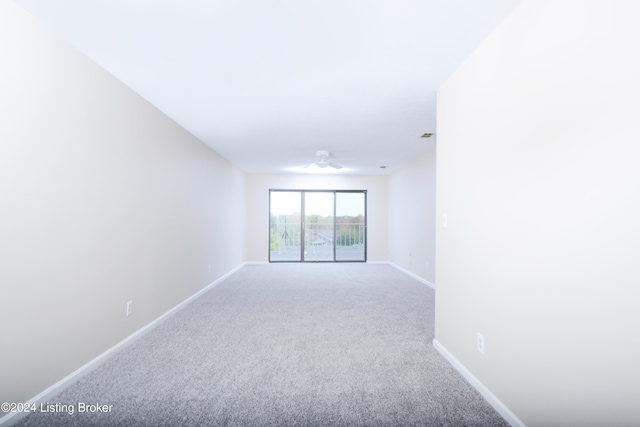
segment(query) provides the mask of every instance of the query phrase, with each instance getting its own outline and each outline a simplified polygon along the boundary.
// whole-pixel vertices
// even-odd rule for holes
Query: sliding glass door
[[[305,261],[334,261],[334,192],[304,192],[304,222],[303,226],[304,234],[304,251],[303,255]]]
[[[339,261],[366,261],[366,191],[312,191],[270,190],[270,219],[269,262],[286,261],[328,262]]]
[[[302,261],[301,212],[301,208],[302,194],[299,192],[278,191],[270,193],[270,261]]]
[[[336,247],[336,261],[366,261],[365,250],[366,224],[365,221],[366,195],[362,192],[336,192]]]

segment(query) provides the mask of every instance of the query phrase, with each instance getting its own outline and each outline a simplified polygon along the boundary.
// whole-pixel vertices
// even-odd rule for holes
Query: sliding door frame
[[[298,192],[301,194],[300,221],[300,260],[272,260],[270,247],[271,241],[271,232],[269,231],[268,258],[270,263],[287,262],[306,262],[311,263],[344,262],[367,262],[368,231],[367,198],[367,190],[312,190],[290,189],[269,189],[269,230],[271,229],[271,194],[274,192]],[[306,217],[305,206],[305,193],[333,193],[333,260],[305,260],[305,254]],[[364,256],[362,260],[337,260],[336,253],[337,242],[336,211],[337,210],[336,203],[338,193],[352,193],[363,194],[364,198]]]

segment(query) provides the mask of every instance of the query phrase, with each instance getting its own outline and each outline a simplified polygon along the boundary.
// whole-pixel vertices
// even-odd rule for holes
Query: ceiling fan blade
[[[316,151],[316,157],[319,159],[316,162],[302,167],[302,169],[306,169],[311,167],[315,167],[325,169],[323,168],[330,167],[336,169],[342,169],[342,166],[336,163],[329,161],[329,157],[332,156],[330,152],[322,150]]]

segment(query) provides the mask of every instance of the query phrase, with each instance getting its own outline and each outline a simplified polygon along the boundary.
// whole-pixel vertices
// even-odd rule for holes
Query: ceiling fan
[[[322,168],[331,167],[335,169],[340,169],[343,167],[336,163],[329,160],[332,156],[330,152],[326,150],[320,150],[316,152],[317,161],[309,165],[304,167],[305,169],[311,166],[316,166]]]

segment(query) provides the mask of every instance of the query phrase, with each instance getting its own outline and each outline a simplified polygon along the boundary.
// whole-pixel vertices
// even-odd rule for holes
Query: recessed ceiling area
[[[336,173],[367,175],[388,175],[435,148],[436,140],[436,90],[513,8],[520,0],[417,0],[367,1],[353,0],[316,2],[293,0],[256,1],[199,0],[13,0],[56,33],[246,173],[306,173],[299,168],[314,162],[317,150],[331,151],[334,161],[345,167]],[[431,138],[420,138],[425,133],[435,133]]]

